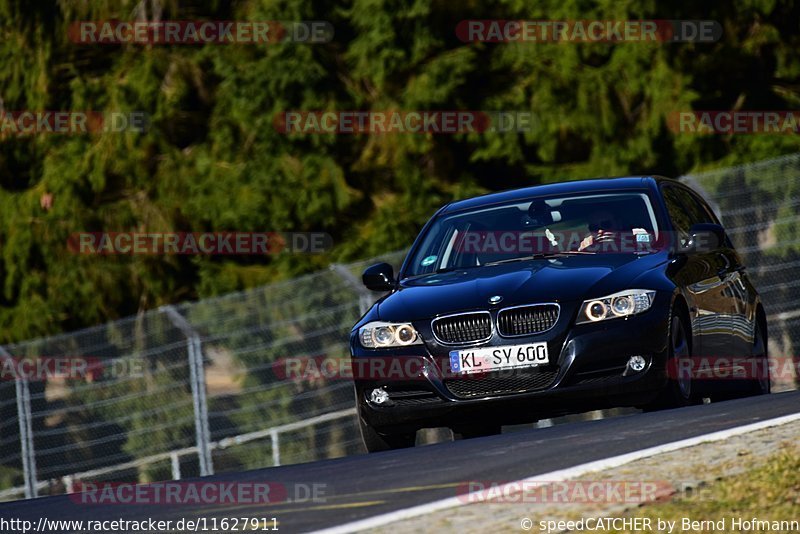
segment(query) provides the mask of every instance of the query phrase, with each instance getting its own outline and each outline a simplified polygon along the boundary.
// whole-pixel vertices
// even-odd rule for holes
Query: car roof
[[[662,181],[675,182],[672,179],[654,175],[646,176],[631,176],[610,178],[579,180],[541,185],[492,193],[450,203],[442,209],[442,213],[448,213],[468,209],[472,209],[519,200],[523,201],[535,197],[586,192],[653,189]]]

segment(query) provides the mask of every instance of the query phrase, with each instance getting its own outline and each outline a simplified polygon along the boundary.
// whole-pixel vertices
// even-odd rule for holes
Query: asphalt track
[[[460,486],[469,481],[512,481],[672,442],[800,412],[800,390],[783,393],[651,413],[638,413],[599,420],[567,423],[546,428],[531,429],[484,438],[435,444],[409,449],[206,477],[203,481],[228,482],[269,482],[294,487],[295,483],[325,485],[324,502],[285,502],[272,504],[200,506],[194,505],[88,505],[77,502],[75,496],[55,496],[0,504],[0,519],[14,518],[38,522],[39,518],[97,520],[154,518],[159,519],[249,517],[276,519],[279,533],[307,532],[335,526],[455,496]],[[71,532],[66,529],[49,532]]]

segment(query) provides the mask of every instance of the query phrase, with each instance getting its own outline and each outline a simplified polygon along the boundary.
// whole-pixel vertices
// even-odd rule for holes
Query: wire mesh
[[[370,264],[385,260],[397,270],[405,253],[397,252],[246,291],[173,307],[201,341],[211,456],[215,472],[231,472],[273,465],[278,458],[282,465],[362,453],[355,417],[350,414],[303,427],[303,422],[322,415],[353,409],[352,384],[340,376],[310,373],[302,362],[347,362],[349,329],[379,295],[360,286],[360,273]],[[31,426],[40,494],[66,492],[66,483],[87,472],[92,481],[150,481],[199,475],[197,436],[198,398],[193,394],[188,335],[164,310],[153,310],[101,326],[4,347],[16,359],[64,358],[89,361],[91,368],[75,375],[30,380]],[[770,321],[770,346],[773,354],[792,355],[800,343],[800,308],[795,271],[800,264],[800,154],[763,162],[683,177],[717,208],[764,301]],[[0,380],[0,499],[20,498],[23,476],[15,383]],[[261,430],[291,425],[277,437]],[[255,433],[257,438],[236,442],[238,436]]]

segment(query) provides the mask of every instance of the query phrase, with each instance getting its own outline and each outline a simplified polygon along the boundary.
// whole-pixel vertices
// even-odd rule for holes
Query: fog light
[[[639,355],[635,355],[630,358],[628,362],[628,368],[635,372],[639,372],[643,370],[646,366],[646,362],[645,358]]]
[[[370,396],[370,402],[377,405],[383,405],[389,401],[389,395],[384,389],[380,388],[376,388],[371,391]]]

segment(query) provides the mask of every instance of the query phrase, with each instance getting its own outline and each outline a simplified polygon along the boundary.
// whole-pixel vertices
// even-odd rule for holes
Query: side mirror
[[[379,263],[369,267],[363,272],[362,277],[363,284],[369,289],[375,291],[389,291],[395,288],[395,282],[393,274],[393,267],[387,263]]]
[[[715,250],[723,246],[726,238],[725,230],[722,226],[711,223],[699,223],[691,226],[689,233],[689,242],[686,248],[687,251],[698,252],[707,252]]]

